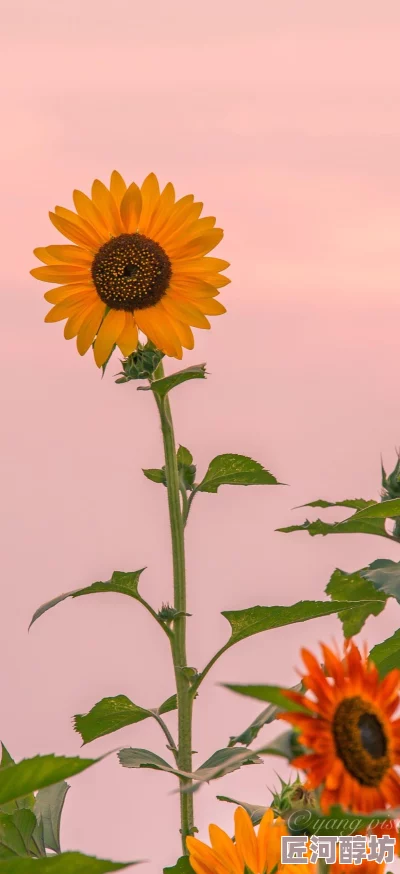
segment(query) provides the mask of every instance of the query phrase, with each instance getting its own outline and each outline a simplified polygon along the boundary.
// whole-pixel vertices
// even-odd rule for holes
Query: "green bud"
[[[164,356],[162,352],[156,348],[149,341],[144,347],[139,344],[138,348],[127,358],[121,362],[123,370],[118,375],[119,377],[115,383],[124,383],[131,380],[150,379],[153,375],[157,367]]]

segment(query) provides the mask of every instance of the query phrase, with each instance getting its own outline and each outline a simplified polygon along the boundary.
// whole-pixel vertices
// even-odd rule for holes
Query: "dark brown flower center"
[[[344,699],[336,710],[333,721],[333,733],[335,741],[337,754],[344,764],[347,770],[361,785],[375,787],[379,785],[384,775],[390,766],[390,761],[388,753],[388,744],[384,726],[371,703],[358,696]]]
[[[92,268],[92,277],[98,295],[107,306],[113,309],[129,311],[151,307],[157,303],[165,293],[170,281],[172,273],[170,260],[160,245],[154,241],[138,233],[132,233],[112,238],[100,248],[93,259]]]

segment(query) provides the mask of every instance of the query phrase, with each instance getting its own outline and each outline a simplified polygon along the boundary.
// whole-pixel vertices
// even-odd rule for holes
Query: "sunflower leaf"
[[[338,600],[343,601],[347,599],[353,602],[362,601],[367,603],[359,607],[355,606],[349,611],[339,612],[338,617],[342,621],[344,637],[349,638],[358,634],[369,616],[377,616],[384,610],[388,596],[382,592],[378,593],[371,582],[365,578],[362,570],[350,574],[336,568],[330,579],[325,591],[334,601]]]
[[[394,518],[400,515],[400,498],[386,500],[378,503],[370,503],[367,507],[359,509],[355,516],[359,519],[367,518],[372,519],[381,519]]]
[[[381,597],[393,596],[400,604],[400,563],[384,559],[378,559],[370,564],[367,568],[362,569],[360,573],[365,580],[370,582]]]
[[[205,379],[206,377],[205,364],[201,364],[192,366],[154,381],[148,386],[138,386],[138,390],[147,391],[151,390],[161,398],[163,398],[175,387],[189,380],[196,379]]]
[[[374,646],[370,652],[370,657],[377,667],[381,678],[382,678],[390,671],[394,669],[400,669],[400,628],[392,636],[381,643]]]
[[[58,854],[61,853],[60,840],[60,828],[61,818],[66,796],[70,787],[64,780],[52,786],[44,788],[38,791],[35,802],[35,813],[41,821],[43,825],[43,840],[44,846]]]
[[[165,468],[160,469],[142,469],[145,476],[147,478],[151,481],[157,483],[162,484],[166,487],[166,479]]]
[[[154,711],[136,705],[130,699],[123,695],[119,695],[115,697],[108,697],[95,704],[93,708],[86,714],[79,714],[74,717],[74,728],[81,735],[84,745],[98,738],[119,730],[124,727],[140,722],[150,717],[154,717]],[[169,706],[166,701],[157,712],[164,713],[176,708],[176,697],[173,702],[171,698]],[[167,705],[169,709],[163,709]]]
[[[353,499],[331,502],[319,499],[301,506],[306,507],[328,508],[335,507],[351,508],[357,510],[351,517],[336,523],[327,523],[320,519],[312,521],[306,520],[302,524],[289,526],[277,529],[278,532],[289,533],[296,531],[307,531],[310,536],[334,534],[359,533],[382,536],[392,540],[392,535],[385,529],[385,518],[389,513],[379,512],[375,509],[384,506],[374,500],[368,501],[361,499]]]
[[[244,731],[240,735],[230,737],[228,747],[232,747],[239,744],[249,746],[258,735],[261,729],[268,724],[275,720],[278,714],[283,709],[275,704],[270,704],[267,708],[263,710]],[[302,688],[302,684],[301,683],[291,689],[293,691],[300,692]],[[287,702],[285,702],[285,709],[287,709]]]
[[[214,458],[210,463],[207,471],[203,479],[200,484],[196,486],[195,491],[200,492],[216,493],[218,489],[221,485],[280,485],[275,477],[259,463],[246,456],[235,454],[222,454]]]
[[[67,852],[60,854],[40,859],[20,858],[0,860],[0,874],[106,874],[140,863],[136,862],[120,863],[99,859],[76,852]]]
[[[34,614],[29,627],[46,612],[63,601],[70,597],[74,598],[86,595],[98,593],[107,593],[111,592],[125,594],[137,600],[141,600],[138,590],[139,579],[144,569],[138,571],[125,573],[126,572],[115,571],[109,581],[105,582],[96,582],[89,586],[71,591],[63,594],[43,604]]]
[[[148,768],[162,771],[194,781],[198,785],[216,779],[234,771],[245,765],[262,763],[258,753],[276,755],[283,755],[279,750],[269,746],[257,751],[247,749],[241,750],[225,748],[217,751],[198,768],[192,772],[187,772],[176,768],[151,751],[143,749],[127,748],[119,751],[118,756],[121,766],[128,768]]]
[[[101,760],[101,758],[93,759],[85,759],[77,757],[68,758],[63,756],[45,755],[23,760],[16,764],[10,764],[0,770],[0,804],[3,805],[9,802],[24,798],[32,792],[54,784],[80,773]]]
[[[193,870],[190,864],[188,856],[181,856],[177,861],[173,867],[163,868],[163,874],[193,874]]]
[[[27,809],[20,809],[11,814],[0,813],[0,859],[5,856],[30,856],[31,840],[36,824],[36,818],[33,812]]]
[[[263,806],[258,805],[254,805],[226,796],[221,795],[217,795],[217,800],[234,804],[239,807],[243,807],[251,817],[252,822],[254,826],[258,825],[266,812],[268,808]]]
[[[310,712],[300,704],[286,697],[286,693],[293,690],[282,687],[269,685],[231,684],[221,684],[226,688],[241,695],[259,700],[265,701],[275,705],[275,709],[281,711],[296,711],[305,713]]]

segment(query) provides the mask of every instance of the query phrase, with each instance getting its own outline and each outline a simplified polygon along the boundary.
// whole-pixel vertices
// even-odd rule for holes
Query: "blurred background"
[[[33,248],[61,240],[46,215],[56,204],[71,207],[74,187],[88,191],[95,176],[106,181],[117,167],[130,183],[155,170],[163,184],[171,180],[180,196],[192,191],[226,233],[217,255],[231,261],[232,284],[221,292],[229,314],[213,321],[211,332],[197,331],[195,350],[184,357],[184,366],[207,361],[208,381],[183,385],[172,395],[178,441],[191,449],[201,475],[214,455],[230,451],[252,455],[288,486],[244,489],[223,487],[218,494],[196,497],[187,537],[190,625],[189,663],[200,669],[228,637],[229,627],[219,611],[320,597],[335,567],[351,571],[379,557],[400,558],[393,545],[362,535],[311,539],[305,534],[282,535],[275,528],[304,520],[307,511],[292,508],[315,498],[379,497],[381,452],[389,472],[394,466],[400,437],[399,377],[400,141],[398,40],[400,9],[396,0],[321,3],[317,0],[213,2],[106,0],[2,0],[1,75],[3,133],[1,139],[1,458],[2,624],[0,643],[0,736],[15,758],[41,753],[78,754],[81,745],[70,718],[89,709],[103,697],[124,694],[141,706],[155,707],[174,691],[165,638],[140,606],[114,594],[63,603],[26,633],[32,613],[43,602],[65,591],[110,577],[112,571],[146,567],[141,590],[157,609],[171,596],[171,574],[166,495],[163,488],[145,480],[140,469],[162,465],[162,450],[155,406],[149,394],[113,382],[120,362],[112,360],[103,381],[90,356],[80,360],[73,343],[63,340],[63,325],[44,325],[43,286],[29,276]],[[72,781],[62,827],[62,847],[116,859],[151,858],[146,871],[157,874],[179,854],[178,807],[174,778],[152,771],[124,771],[113,756]],[[301,645],[342,639],[339,620],[330,618],[259,635],[226,653],[210,674],[196,703],[194,745],[197,765],[243,730],[263,707],[219,688],[219,682],[294,683]],[[269,790],[288,772],[277,758],[248,767],[197,793],[197,822],[203,839],[210,820],[231,831],[233,808],[214,799],[221,793],[259,804],[269,804]],[[85,752],[96,756],[121,744],[145,747],[166,755],[158,725],[145,722],[93,743]],[[360,637],[372,646],[398,628],[399,607],[393,602],[379,618],[369,620]],[[283,728],[271,726],[259,738],[273,737]]]

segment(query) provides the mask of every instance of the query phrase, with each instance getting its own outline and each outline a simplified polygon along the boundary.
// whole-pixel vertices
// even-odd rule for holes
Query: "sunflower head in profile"
[[[126,358],[138,347],[138,330],[166,355],[181,359],[183,347],[192,350],[194,343],[191,327],[210,328],[207,316],[223,314],[226,310],[216,299],[220,288],[230,281],[220,273],[230,264],[207,254],[222,240],[223,230],[214,227],[215,218],[201,216],[203,204],[195,201],[192,194],[177,200],[171,182],[161,192],[156,175],[150,174],[139,188],[134,182],[128,186],[115,170],[111,176],[110,189],[97,179],[93,184],[90,198],[79,190],[73,193],[74,211],[57,206],[50,216],[52,223],[72,244],[37,248],[34,253],[43,264],[31,271],[34,278],[59,285],[45,293],[46,300],[54,305],[45,318],[47,322],[66,320],[64,334],[66,339],[77,338],[77,349],[82,356],[93,346],[96,365],[103,366],[116,345]]]
[[[273,874],[284,874],[298,874],[298,864],[281,864],[281,837],[289,834],[286,825],[282,818],[275,818],[272,809],[267,810],[262,819],[256,834],[251,818],[244,808],[240,807],[235,810],[235,838],[234,842],[222,829],[215,825],[210,825],[209,832],[211,847],[194,837],[186,838],[190,864],[196,874]],[[316,874],[316,866],[309,863],[300,867],[305,874]]]
[[[301,705],[307,712],[280,713],[280,718],[289,722],[301,731],[299,740],[310,752],[295,759],[291,764],[306,771],[308,789],[321,789],[320,805],[327,812],[332,805],[340,804],[347,810],[365,813],[400,804],[400,780],[396,768],[400,763],[400,719],[395,717],[400,703],[400,670],[392,670],[381,681],[375,665],[365,652],[363,656],[353,641],[345,643],[344,659],[322,644],[323,665],[307,650],[301,651],[306,670],[302,681],[308,693],[286,692],[287,697]]]

